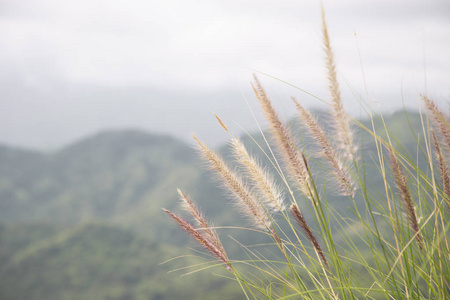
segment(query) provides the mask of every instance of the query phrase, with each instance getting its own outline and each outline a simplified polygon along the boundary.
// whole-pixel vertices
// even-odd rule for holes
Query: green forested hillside
[[[99,223],[89,223],[59,233],[50,237],[44,231],[38,232],[30,227],[29,238],[35,241],[21,247],[2,247],[2,253],[6,256],[0,272],[0,299],[143,299],[198,299],[204,293],[203,286],[192,286],[193,278],[185,280],[168,274],[169,266],[160,266],[159,262],[173,257],[181,253],[180,249],[166,243],[139,238],[134,233],[118,227]],[[229,299],[238,299],[235,287],[229,288],[230,283],[201,273],[195,280],[202,280],[205,285],[215,286],[218,294],[207,299],[220,299],[224,295]],[[6,236],[2,233],[1,242],[7,244],[12,241],[5,241],[21,231],[17,228],[11,228]],[[182,263],[193,263],[193,259],[187,259]],[[40,240],[35,239],[37,233]]]
[[[2,200],[1,220],[7,221],[44,220],[64,225],[72,225],[89,218],[115,219],[126,212],[135,209],[149,198],[148,194],[173,174],[193,164],[193,152],[189,147],[171,138],[149,135],[141,132],[128,131],[124,132],[108,132],[91,137],[53,154],[43,154],[5,149],[0,153],[2,161],[0,166],[1,182],[0,196]]]
[[[163,265],[158,264],[168,259],[186,254],[199,254],[187,248],[196,248],[162,211],[162,206],[179,212],[176,187],[184,189],[202,208],[209,219],[219,226],[245,224],[199,160],[194,150],[187,145],[172,138],[136,131],[114,131],[95,135],[54,153],[43,153],[0,146],[0,299],[241,299],[238,285],[211,274],[210,269],[180,279],[180,275],[202,267],[194,267],[180,272],[166,273],[177,268],[196,264],[200,261],[185,257]],[[417,114],[409,113],[410,125],[402,112],[384,118],[388,128],[393,131],[412,158],[416,158],[417,144],[409,126],[419,134],[421,125]],[[224,241],[232,256],[239,246],[226,236],[230,235],[249,244],[265,238],[250,232],[223,230]],[[369,135],[358,132],[366,157],[376,153]],[[352,214],[340,197],[328,196],[328,202],[345,213]],[[250,137],[243,138],[255,154],[260,151]],[[367,165],[371,180],[377,185],[376,169]],[[299,140],[311,150],[309,139],[299,133]],[[259,142],[263,140],[257,132],[253,138]],[[268,164],[263,154],[258,153],[259,159]],[[227,157],[227,148],[223,147],[219,150]],[[319,167],[313,172],[320,176]]]

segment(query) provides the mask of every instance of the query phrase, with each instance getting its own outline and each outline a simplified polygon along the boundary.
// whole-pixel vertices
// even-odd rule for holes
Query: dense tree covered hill
[[[6,266],[11,260],[14,255],[34,243],[38,243],[52,237],[59,232],[59,229],[53,225],[42,223],[32,223],[12,224],[0,224],[0,270]]]
[[[181,251],[172,245],[155,241],[151,242],[140,238],[130,231],[102,223],[95,222],[80,225],[49,237],[43,232],[29,228],[29,240],[34,240],[33,235],[41,238],[15,252],[13,248],[1,250],[10,257],[7,262],[0,265],[0,299],[28,300],[77,299],[182,299],[240,299],[238,287],[229,282],[205,273],[183,278],[167,272],[176,266],[183,266],[199,262],[188,258],[170,265],[159,265],[163,261],[178,255]],[[11,239],[17,234],[23,237],[23,228],[12,227],[0,235],[0,241],[11,246]],[[214,287],[214,292],[204,297],[207,286]],[[192,283],[199,280],[203,283],[196,286]]]
[[[156,208],[173,206],[176,202],[176,185],[189,187],[194,186],[202,191],[203,173],[196,163],[197,158],[191,147],[170,137],[153,135],[137,131],[118,131],[102,133],[83,140],[55,153],[43,154],[4,147],[0,148],[0,222],[15,222],[44,221],[67,225],[74,225],[85,219],[99,218],[113,220],[126,219],[138,222],[134,217],[150,211],[160,213]]]

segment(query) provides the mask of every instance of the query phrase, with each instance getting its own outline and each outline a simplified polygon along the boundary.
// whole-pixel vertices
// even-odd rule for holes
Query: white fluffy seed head
[[[284,210],[285,206],[283,200],[283,194],[268,170],[263,168],[253,156],[249,154],[243,143],[238,138],[232,138],[231,143],[234,155],[237,161],[246,173],[252,184],[252,186],[257,192],[264,204],[270,211],[275,212]]]

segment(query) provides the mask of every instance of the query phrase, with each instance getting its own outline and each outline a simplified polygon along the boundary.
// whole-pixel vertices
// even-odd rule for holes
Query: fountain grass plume
[[[424,103],[426,108],[430,112],[433,123],[443,142],[447,153],[448,158],[450,155],[450,127],[447,116],[439,109],[435,103],[426,96],[422,96],[421,98]]]
[[[418,244],[421,250],[423,247],[423,241],[422,236],[419,230],[418,220],[416,214],[415,205],[414,205],[410,190],[408,186],[407,180],[401,169],[393,148],[390,145],[388,148],[390,161],[395,181],[400,198],[404,209],[407,215],[410,226],[414,233],[416,237]]]
[[[264,112],[265,116],[268,121],[278,149],[291,176],[296,182],[298,187],[303,193],[305,195],[311,199],[313,199],[311,180],[302,152],[298,148],[293,137],[283,123],[279,118],[277,113],[268,97],[264,89],[255,75],[254,78],[254,84],[253,88],[256,96]]]
[[[324,9],[322,7],[322,19],[323,39],[323,43],[325,54],[325,58],[328,77],[328,86],[331,97],[331,104],[332,108],[331,112],[332,118],[331,118],[334,131],[333,131],[336,141],[342,153],[344,158],[350,161],[354,160],[356,158],[355,153],[357,149],[353,141],[353,133],[350,126],[349,118],[344,109],[341,97],[341,93],[337,77],[334,55],[332,49],[325,17]]]
[[[218,248],[215,244],[206,237],[196,228],[191,224],[167,209],[164,209],[165,212],[168,213],[171,218],[188,234],[192,237],[203,247],[207,250],[214,256],[223,262],[228,270],[232,270],[231,264],[223,249]]]
[[[320,155],[327,160],[334,174],[333,178],[340,188],[341,194],[353,197],[355,192],[355,184],[348,171],[337,152],[329,141],[321,127],[307,109],[304,108],[297,100],[293,98],[295,104],[299,113],[301,121],[305,124],[310,133],[313,138],[321,148]]]
[[[433,130],[431,130],[431,133],[434,147],[435,151],[435,155],[438,162],[439,170],[440,175],[442,183],[443,198],[444,198],[447,205],[450,209],[450,176],[449,176],[447,164],[443,155],[439,144],[436,136]]]
[[[269,208],[273,212],[281,211],[285,209],[285,205],[283,199],[283,194],[274,179],[272,175],[259,164],[254,157],[250,155],[242,142],[237,138],[232,138],[230,143],[236,160],[243,168],[243,172],[247,174],[251,181],[254,188],[258,193],[266,208]]]
[[[193,217],[196,222],[198,227],[197,229],[203,233],[206,238],[210,241],[226,256],[225,251],[221,242],[215,230],[210,226],[208,222],[204,216],[200,211],[195,204],[188,195],[184,193],[181,189],[177,189],[178,193],[180,197],[182,207]]]
[[[329,267],[328,262],[320,245],[317,239],[313,233],[311,229],[307,223],[303,215],[300,210],[296,204],[292,204],[290,208],[291,213],[299,225],[310,242],[313,246],[315,250],[320,257],[320,258],[326,266],[328,269]]]
[[[203,157],[207,162],[210,167],[217,174],[221,181],[231,192],[235,199],[240,212],[248,217],[256,227],[263,229],[270,227],[270,220],[266,212],[259,201],[258,201],[239,175],[230,169],[220,156],[210,149],[200,140],[193,134],[193,137],[197,143],[200,151]]]

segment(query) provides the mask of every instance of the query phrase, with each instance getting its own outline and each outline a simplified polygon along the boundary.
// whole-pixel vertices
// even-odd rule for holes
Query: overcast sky
[[[139,128],[158,133],[167,133],[188,140],[192,131],[211,144],[217,144],[227,137],[216,123],[212,112],[217,113],[239,133],[239,125],[251,131],[256,127],[246,101],[259,118],[260,114],[249,83],[253,72],[263,72],[299,87],[325,100],[328,96],[321,37],[320,1],[206,0],[82,0],[72,1],[50,0],[0,0],[0,143],[42,149],[54,149],[101,130],[125,128]],[[323,0],[346,108],[354,115],[358,114],[358,99],[366,100],[362,71],[363,66],[370,100],[376,99],[386,112],[400,108],[403,100],[408,107],[418,107],[418,96],[426,91],[446,110],[450,99],[450,0],[409,0],[339,1]],[[294,88],[260,73],[259,76],[283,117],[292,116],[291,95],[311,107],[327,108],[324,104]]]

